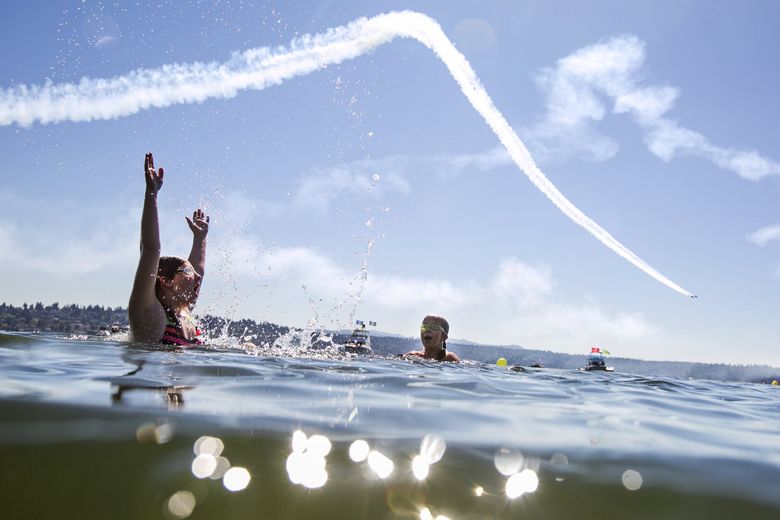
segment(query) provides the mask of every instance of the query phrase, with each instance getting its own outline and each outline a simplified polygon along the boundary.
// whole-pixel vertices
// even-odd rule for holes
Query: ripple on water
[[[338,359],[258,356],[237,350],[213,349],[174,351],[106,342],[52,340],[32,342],[27,338],[24,349],[0,348],[0,375],[6,388],[16,388],[7,398],[117,408],[160,414],[175,411],[177,418],[197,417],[236,427],[276,431],[305,426],[360,435],[402,439],[435,431],[455,445],[502,443],[540,450],[575,449],[688,456],[698,453],[758,460],[776,460],[771,424],[780,423],[775,392],[753,385],[643,377],[620,374],[590,374],[568,370],[517,372],[483,364],[441,364],[392,358],[360,358]],[[110,397],[120,387],[133,390],[117,400]]]

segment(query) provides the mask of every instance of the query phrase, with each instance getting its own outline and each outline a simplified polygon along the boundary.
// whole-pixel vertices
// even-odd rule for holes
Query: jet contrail
[[[154,69],[139,69],[128,74],[108,79],[83,78],[79,83],[24,85],[0,90],[0,126],[15,124],[23,126],[70,121],[78,122],[122,117],[153,107],[161,108],[176,104],[200,102],[210,98],[230,98],[247,89],[260,90],[331,65],[361,56],[398,37],[413,38],[432,50],[443,62],[469,101],[497,136],[515,163],[538,189],[544,194],[566,215],[619,255],[655,279],[682,294],[691,297],[696,297],[663,275],[622,244],[565,198],[536,165],[527,148],[495,106],[469,63],[447,37],[436,21],[421,13],[403,11],[383,14],[369,19],[363,18],[314,36],[308,35],[293,40],[288,47],[250,49],[236,54],[226,63],[200,63],[167,65]]]

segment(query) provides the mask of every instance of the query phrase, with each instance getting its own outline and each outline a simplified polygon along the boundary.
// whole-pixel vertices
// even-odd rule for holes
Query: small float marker
[[[507,366],[507,361],[505,358],[501,357],[496,361],[496,365],[499,366],[503,367]]]

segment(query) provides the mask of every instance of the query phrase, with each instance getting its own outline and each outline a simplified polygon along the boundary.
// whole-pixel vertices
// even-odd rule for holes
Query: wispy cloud
[[[99,201],[94,205],[84,205],[76,201],[62,200],[54,202],[25,197],[7,192],[0,192],[0,204],[6,209],[6,216],[0,219],[0,263],[6,268],[1,279],[17,284],[20,277],[44,276],[58,283],[113,272],[119,279],[129,272],[130,280],[137,264],[139,253],[141,200],[128,199],[119,193],[108,205]],[[183,216],[170,208],[160,208],[161,231],[164,254],[187,255],[191,244],[191,235]]]
[[[276,217],[293,213],[301,213],[321,216],[346,200],[365,200],[382,201],[391,193],[409,194],[413,188],[410,176],[422,172],[440,179],[452,179],[466,172],[486,172],[498,167],[514,164],[504,148],[496,147],[491,149],[472,153],[457,154],[409,155],[396,155],[358,160],[324,168],[319,168],[297,176],[297,180],[291,188],[291,196],[285,199],[263,200],[247,197],[238,191],[228,191],[223,197],[226,206],[232,209],[223,216],[234,226],[244,227],[256,215]]]
[[[86,275],[110,268],[114,269],[128,263],[128,258],[137,257],[137,236],[130,242],[115,229],[110,233],[97,233],[86,238],[82,236],[70,236],[63,234],[43,236],[33,241],[26,238],[37,231],[24,230],[11,221],[0,221],[0,260],[7,268],[16,272],[39,273],[61,278]]]
[[[482,343],[517,344],[531,347],[552,346],[562,351],[577,352],[594,341],[625,346],[650,342],[661,332],[653,325],[640,313],[606,310],[599,303],[587,298],[566,302],[555,291],[556,284],[550,268],[547,264],[532,265],[512,257],[501,260],[494,272],[481,279],[459,281],[425,278],[421,279],[369,274],[365,295],[364,308],[369,311],[373,310],[394,328],[400,330],[432,311],[447,316],[453,327],[453,338],[477,339]]]
[[[364,159],[314,171],[302,177],[292,198],[294,209],[309,211],[314,210],[324,211],[329,209],[334,201],[343,200],[343,194],[380,199],[391,192],[408,194],[412,188],[408,178],[410,173],[423,172],[444,179],[457,177],[465,171],[487,171],[500,166],[513,164],[505,149],[498,147],[486,151],[467,154],[408,155],[395,155],[372,159]]]
[[[630,312],[609,312],[596,302],[586,298],[579,302],[561,303],[550,267],[542,263],[532,265],[511,257],[501,260],[494,271],[481,278],[454,280],[433,276],[405,276],[340,264],[323,253],[307,247],[265,248],[250,241],[241,245],[259,252],[255,259],[246,263],[216,266],[217,271],[232,270],[229,276],[244,279],[243,285],[251,287],[269,282],[289,288],[305,286],[305,293],[299,293],[298,306],[305,305],[308,298],[319,303],[312,309],[322,317],[327,314],[334,322],[320,322],[322,326],[346,326],[355,312],[365,316],[382,316],[380,326],[384,330],[414,334],[414,324],[424,315],[432,312],[446,315],[456,326],[454,337],[504,344],[551,345],[579,350],[597,338],[605,344],[648,341],[659,332],[642,314]],[[332,309],[341,309],[333,314]]]
[[[24,200],[17,196],[10,201],[0,193],[0,202],[7,212],[0,219],[0,282],[3,301],[13,302],[32,301],[116,305],[126,305],[139,252],[139,210],[130,211],[117,201],[110,207],[83,207],[64,201],[42,203],[36,200]]]
[[[768,226],[760,229],[747,235],[748,240],[762,247],[768,243],[774,241],[780,241],[780,223],[772,226]]]
[[[780,164],[762,156],[754,150],[741,150],[716,146],[701,134],[683,126],[667,115],[679,96],[679,90],[673,86],[645,84],[645,43],[634,35],[622,35],[581,49],[558,61],[554,68],[545,69],[536,77],[540,89],[546,93],[546,112],[527,134],[535,149],[544,156],[582,155],[589,159],[597,161],[608,159],[617,153],[618,145],[616,141],[598,132],[594,125],[609,113],[629,114],[645,132],[645,141],[650,151],[666,162],[682,155],[699,157],[749,180],[759,180],[769,175],[780,174]]]
[[[69,201],[49,202],[27,198],[8,192],[0,192],[0,205],[4,206],[6,216],[0,220],[0,263],[5,266],[7,274],[24,272],[26,276],[36,273],[62,279],[72,276],[81,276],[128,264],[128,256],[132,264],[137,262],[139,238],[138,212],[121,204],[105,207],[83,207]]]
[[[401,156],[374,160],[370,159],[356,161],[312,172],[302,177],[292,198],[294,209],[307,211],[316,210],[323,212],[329,209],[334,201],[344,201],[344,194],[360,197],[380,198],[387,192],[409,192],[410,186],[404,175],[412,159]]]
[[[100,48],[108,46],[116,42],[118,39],[117,37],[108,35],[110,36],[103,36],[99,38],[94,42],[94,47]]]

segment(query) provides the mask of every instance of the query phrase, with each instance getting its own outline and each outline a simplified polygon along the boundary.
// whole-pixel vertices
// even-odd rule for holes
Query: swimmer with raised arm
[[[194,212],[192,218],[185,217],[193,236],[192,248],[188,260],[178,257],[161,257],[157,203],[157,194],[163,185],[164,169],[155,170],[152,153],[147,153],[145,159],[144,170],[146,187],[141,224],[141,254],[130,297],[128,308],[131,337],[134,342],[191,345],[202,344],[201,333],[191,312],[196,303],[205,269],[206,239],[209,227],[209,218],[200,208]]]
[[[415,351],[409,352],[405,355],[419,357],[428,360],[460,362],[459,356],[452,352],[448,352],[446,348],[446,339],[448,338],[449,326],[447,320],[440,316],[433,315],[429,315],[424,318],[420,328],[421,332],[422,351]]]

